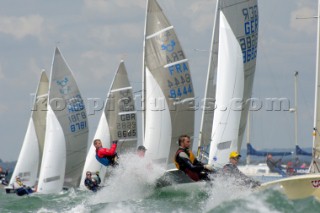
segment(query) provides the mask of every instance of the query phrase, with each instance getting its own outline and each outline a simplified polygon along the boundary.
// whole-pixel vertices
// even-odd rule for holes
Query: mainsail
[[[173,161],[175,153],[178,148],[177,142],[180,135],[185,134],[193,137],[194,127],[194,93],[190,69],[188,64],[188,60],[183,51],[173,26],[169,22],[156,0],[149,0],[147,3],[147,10],[145,28],[143,75],[143,85],[144,111],[143,119],[144,127],[144,144],[148,150],[147,155],[150,155],[154,161],[163,164],[169,168],[173,166]]]
[[[306,151],[299,147],[301,146],[297,145],[295,147],[295,154],[297,155],[312,156],[312,153]]]
[[[228,156],[231,151],[240,151],[247,120],[247,117],[250,101],[256,64],[258,33],[258,8],[256,0],[250,0],[246,1],[240,0],[221,0],[217,2],[216,17],[213,33],[213,38],[211,46],[210,64],[207,82],[206,100],[213,100],[214,108],[211,137],[202,139],[210,125],[210,119],[207,123],[203,118],[202,122],[206,122],[206,124],[202,124],[200,146],[205,146],[210,143],[209,156],[209,163],[214,164],[219,167],[228,162]],[[205,109],[209,106],[206,102]],[[204,113],[208,113],[208,110],[204,110]],[[211,61],[216,59],[216,63]],[[215,96],[211,94],[215,92]],[[208,109],[212,110],[212,106]]]
[[[81,95],[72,72],[66,63],[58,48],[56,48],[53,61],[50,79],[48,99],[48,107],[44,150],[39,179],[38,190],[41,193],[56,193],[61,191],[63,187],[78,187],[85,160],[87,148],[88,136],[88,125],[86,109]]]
[[[49,85],[48,79],[45,71],[42,71],[41,75],[35,96],[33,107],[26,134],[23,143],[19,156],[18,160],[13,173],[10,181],[10,185],[14,183],[16,176],[19,176],[26,186],[35,186],[39,173],[43,151],[46,126],[47,102],[48,89]]]
[[[121,61],[113,80],[109,91],[104,109],[101,117],[93,140],[96,139],[100,139],[102,143],[103,147],[110,147],[111,141],[118,140],[117,154],[120,154],[129,151],[135,150],[137,145],[137,136],[136,113],[134,103],[134,99],[131,85],[130,85],[126,69],[123,61]],[[80,186],[84,188],[84,183],[86,171],[90,171],[94,172],[99,171],[102,183],[106,173],[106,167],[100,164],[96,159],[95,154],[96,156],[95,148],[92,142],[88,153],[82,175]]]
[[[251,155],[256,156],[266,157],[269,153],[270,154],[273,156],[282,156],[280,157],[288,156],[292,155],[292,152],[288,152],[284,151],[283,152],[279,151],[259,151],[253,148],[251,144],[249,143],[247,143],[247,157],[248,155],[253,156]]]

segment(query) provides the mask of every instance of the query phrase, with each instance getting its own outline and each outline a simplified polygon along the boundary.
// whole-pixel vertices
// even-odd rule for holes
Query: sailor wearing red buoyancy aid
[[[190,137],[187,135],[183,135],[179,137],[179,148],[176,153],[175,158],[175,163],[177,168],[182,171],[186,173],[191,179],[195,181],[204,180],[208,180],[207,172],[204,170],[213,171],[213,168],[209,165],[204,165],[196,159],[193,153],[189,149],[191,143],[190,142]]]
[[[116,152],[117,144],[118,141],[113,141],[111,146],[110,149],[102,147],[102,144],[100,139],[95,139],[94,142],[93,142],[96,149],[96,158],[99,162],[105,166],[113,165],[111,166],[113,166],[117,164],[116,162],[117,154]]]

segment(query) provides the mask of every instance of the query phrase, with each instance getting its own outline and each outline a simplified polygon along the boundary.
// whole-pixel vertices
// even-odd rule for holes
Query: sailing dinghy
[[[86,109],[81,95],[71,70],[66,63],[58,48],[55,49],[49,85],[46,126],[45,142],[39,178],[38,188],[38,192],[43,194],[56,193],[60,192],[65,187],[78,187],[80,182],[82,172],[85,161],[88,139],[88,125]]]
[[[137,146],[137,136],[136,113],[134,103],[133,91],[129,81],[126,69],[123,61],[121,61],[113,80],[109,91],[104,109],[102,114],[94,137],[92,141],[95,139],[100,139],[102,143],[103,147],[110,147],[113,140],[118,140],[117,153],[121,155],[121,154],[135,150]],[[86,159],[85,165],[83,170],[80,184],[80,188],[85,188],[84,183],[86,176],[86,171],[90,171],[94,173],[98,171],[102,184],[104,181],[107,168],[98,162],[96,158],[96,150],[92,142],[88,153]]]
[[[217,3],[215,20],[212,39],[205,95],[205,108],[203,112],[199,140],[200,153],[199,157],[216,167],[222,167],[229,162],[229,155],[231,151],[236,151],[240,152],[249,109],[256,64],[258,36],[258,24],[259,20],[258,11],[258,5],[256,0],[250,0],[246,1],[240,0],[219,0]]]
[[[15,167],[10,180],[8,187],[5,187],[7,194],[15,191],[12,186],[15,181],[17,176],[19,176],[22,182],[27,186],[32,186],[36,185],[38,178],[40,168],[41,164],[44,144],[44,140],[46,128],[47,101],[49,83],[45,71],[42,71],[35,96],[35,98],[27,130],[20,153]]]
[[[190,68],[187,59],[176,34],[175,30],[163,12],[156,0],[147,0],[143,60],[143,96],[144,102],[143,125],[143,144],[148,150],[146,154],[156,163],[160,164],[166,169],[171,169],[175,168],[173,163],[175,154],[178,148],[177,142],[180,135],[186,134],[193,138],[194,132],[194,92]]]
[[[316,69],[315,80],[316,78],[315,87],[315,98],[314,119],[313,142],[312,158],[308,174],[296,176],[285,178],[275,181],[269,182],[262,184],[262,189],[271,187],[276,185],[280,187],[282,192],[290,199],[303,199],[309,197],[314,197],[320,201],[320,131],[319,133],[320,125],[320,90],[319,92],[320,84],[320,22],[320,1],[318,1],[318,9],[317,32],[317,44],[316,65]]]
[[[295,152],[281,151],[259,151],[254,148],[250,142],[250,111],[248,116],[247,131],[247,146],[246,161],[246,165],[237,167],[245,174],[260,180],[260,181],[265,182],[283,178],[282,175],[276,172],[272,172],[269,168],[266,163],[251,164],[251,156],[263,157],[266,159],[267,155],[270,154],[273,156],[279,156],[281,160],[284,156],[291,156],[295,155],[296,159],[300,156],[312,156],[312,153],[307,152],[301,148],[298,144],[298,111],[297,102],[298,93],[297,95],[298,77],[298,73],[296,70],[294,73],[294,81],[295,105],[293,109],[292,107],[289,111],[294,113],[295,117]],[[295,175],[299,175],[308,173],[308,167],[302,168],[297,164],[290,161],[286,165],[282,165],[283,171],[287,173],[288,176]]]

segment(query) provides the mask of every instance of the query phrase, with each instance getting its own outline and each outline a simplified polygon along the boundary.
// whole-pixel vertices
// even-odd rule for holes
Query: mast
[[[319,101],[320,101],[319,92],[320,83],[319,68],[320,57],[319,53],[320,49],[320,37],[319,39],[320,31],[320,22],[319,18],[320,14],[320,1],[318,1],[318,10],[317,31],[317,40],[316,61],[316,76],[315,89],[315,93],[314,122],[313,143],[312,157],[312,161],[309,169],[311,173],[316,173],[320,172],[320,166],[319,168],[320,160],[319,162],[320,154],[320,149],[319,151],[320,145],[320,136],[318,128],[320,124],[320,117],[319,110],[320,106]]]
[[[216,85],[217,65],[218,49],[219,23],[219,0],[217,0],[216,4],[215,15],[211,43],[210,47],[209,62],[206,81],[205,91],[204,95],[203,110],[201,118],[198,146],[202,151],[210,144],[211,140],[212,128],[214,116]]]
[[[250,123],[251,113],[249,110],[248,114],[247,127],[246,126],[247,130],[246,135],[247,145],[250,144]],[[248,153],[247,151],[246,160],[246,164],[249,165],[251,160],[251,158],[249,154]]]
[[[146,1],[145,19],[144,33],[143,46],[142,63],[143,68],[142,69],[142,89],[141,93],[142,109],[141,117],[142,127],[142,144],[144,144],[145,138],[145,118],[146,102],[145,97],[146,99],[145,88],[146,88],[145,85],[145,52],[146,34],[147,20],[148,8],[149,0]]]
[[[295,104],[294,109],[295,109],[294,113],[295,117],[295,144],[297,147],[298,143],[298,111],[297,104],[298,106],[297,102],[298,104],[297,95],[297,87],[298,75],[298,71],[295,71],[294,75],[295,79],[294,84]]]

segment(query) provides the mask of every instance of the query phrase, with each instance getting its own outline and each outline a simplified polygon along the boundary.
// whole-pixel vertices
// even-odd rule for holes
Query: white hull
[[[255,179],[261,182],[273,181],[276,180],[281,179],[282,177],[281,175],[277,173],[271,172],[267,165],[265,163],[261,163],[257,165],[248,165],[238,166],[239,170],[246,175]]]
[[[280,186],[281,191],[290,199],[294,200],[297,199],[302,199],[310,197],[314,197],[319,200],[320,200],[320,174],[305,174],[307,175],[294,176],[262,184],[260,189],[265,189],[270,187],[273,186]]]

